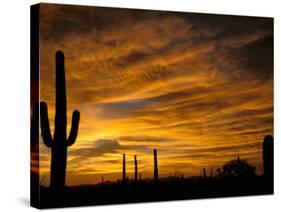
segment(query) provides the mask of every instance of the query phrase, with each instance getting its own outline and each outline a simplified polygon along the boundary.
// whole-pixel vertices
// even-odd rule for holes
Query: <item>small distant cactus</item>
[[[158,181],[158,167],[157,154],[157,150],[155,149],[153,150],[154,154],[154,182],[157,183]]]
[[[273,160],[274,156],[273,141],[273,137],[270,135],[266,135],[268,136],[265,136],[263,144],[263,162],[264,176],[269,180],[273,180],[273,172],[274,162]]]
[[[67,119],[66,111],[67,109],[66,93],[65,78],[64,59],[64,55],[62,51],[58,51],[56,54],[56,107],[55,122],[54,137],[52,138],[49,122],[47,104],[44,102],[40,102],[41,132],[44,144],[51,149],[51,168],[50,185],[52,189],[59,190],[63,189],[65,185],[65,180],[67,160],[67,148],[75,143],[78,132],[78,128],[80,117],[80,112],[76,110],[73,112],[72,119],[72,124],[70,132],[68,138],[66,137]]]
[[[135,154],[134,158],[135,170],[135,183],[139,182],[138,181],[138,166],[137,157]]]
[[[206,170],[204,166],[203,171],[203,177],[206,178],[207,176]]]
[[[124,152],[123,154],[123,173],[122,180],[124,184],[126,181],[126,156]]]

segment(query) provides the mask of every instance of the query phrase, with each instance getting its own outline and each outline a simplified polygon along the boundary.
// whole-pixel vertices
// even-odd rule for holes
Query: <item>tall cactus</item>
[[[135,183],[137,183],[138,179],[138,166],[137,157],[135,154],[134,159],[135,168],[135,172],[134,175],[135,173],[134,180],[135,178]]]
[[[273,181],[273,168],[274,164],[273,157],[274,159],[273,141],[273,137],[270,135],[266,135],[268,136],[265,136],[263,144],[263,162],[264,176],[267,180],[272,181]]]
[[[154,154],[154,182],[157,183],[158,181],[158,169],[157,154],[157,150],[155,149],[153,150]]]
[[[123,154],[123,173],[122,178],[124,184],[126,181],[126,156],[124,152]]]
[[[65,180],[67,160],[67,147],[73,145],[76,139],[78,132],[78,128],[80,117],[80,111],[75,110],[72,115],[72,124],[69,136],[67,137],[66,133],[67,125],[67,117],[66,112],[67,108],[66,95],[65,76],[64,59],[64,55],[62,51],[57,51],[56,54],[56,105],[55,122],[54,135],[52,139],[52,137],[49,123],[47,103],[41,101],[40,106],[41,131],[44,144],[51,149],[51,168],[50,185],[52,189],[59,190],[63,189],[65,185]]]

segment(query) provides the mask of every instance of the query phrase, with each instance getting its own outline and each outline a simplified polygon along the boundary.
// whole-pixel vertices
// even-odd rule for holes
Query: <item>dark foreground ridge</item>
[[[193,177],[185,179],[172,177],[160,178],[157,184],[152,179],[142,181],[137,183],[133,180],[127,184],[119,183],[101,183],[96,185],[92,185],[65,187],[63,194],[58,195],[48,188],[41,186],[40,195],[40,208],[65,207],[79,206],[100,205],[130,203],[179,200],[209,198],[226,197],[273,194],[273,187],[270,187],[264,177],[255,175],[250,177],[197,177]]]

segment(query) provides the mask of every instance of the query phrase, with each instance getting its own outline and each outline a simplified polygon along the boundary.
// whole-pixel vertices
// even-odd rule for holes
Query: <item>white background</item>
[[[38,1],[17,0],[9,0],[5,1],[1,1],[0,12],[0,95],[0,181],[0,211],[31,211],[36,209],[29,207],[29,93],[30,88],[29,81],[30,60],[29,7],[32,4],[38,3]],[[280,49],[281,28],[280,24],[281,20],[281,5],[278,0],[183,0],[116,0],[112,1],[108,0],[58,0],[54,1],[43,1],[50,2],[75,4],[137,8],[171,10],[212,13],[242,15],[265,16],[274,17],[275,32],[274,33],[274,54],[275,102],[274,111],[275,131],[274,135],[275,141],[275,195],[237,198],[230,198],[203,200],[194,200],[158,203],[135,204],[123,205],[59,209],[58,211],[66,210],[69,211],[79,210],[88,211],[132,211],[136,212],[141,211],[209,211],[278,211],[278,206],[281,199],[280,192],[280,154],[278,154],[280,147],[280,131],[278,127],[280,124],[280,69],[281,47]]]

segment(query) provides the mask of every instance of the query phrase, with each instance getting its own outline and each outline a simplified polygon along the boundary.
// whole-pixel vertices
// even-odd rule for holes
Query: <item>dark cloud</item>
[[[216,88],[209,87],[207,88],[202,86],[198,86],[196,87],[192,87],[189,89],[181,90],[170,92],[149,98],[149,100],[159,102],[179,101],[181,100],[184,101],[189,98],[195,97],[201,94],[209,94],[216,90],[221,89],[221,86],[215,87]]]
[[[227,108],[231,108],[253,100],[257,99],[258,94],[254,95],[240,95],[239,98],[235,98],[232,96],[224,96],[213,98],[209,98],[191,99],[184,102],[180,102],[176,104],[172,107],[168,107],[167,109],[157,110],[159,109],[149,109],[136,111],[133,113],[137,116],[141,116],[148,115],[162,117],[168,117],[169,115],[178,117],[178,118],[182,117],[183,121],[189,118],[198,118],[202,116],[205,116],[209,114],[214,114],[227,109]],[[178,93],[176,95],[180,95],[183,93]],[[167,96],[169,100],[169,98],[171,97]]]
[[[260,130],[255,130],[243,132],[233,133],[236,135],[242,135],[240,136],[249,135],[256,135],[261,134],[263,135],[270,134],[271,130],[270,128],[266,128],[268,129]],[[273,124],[273,123],[274,122],[270,123]]]
[[[273,108],[272,106],[270,107],[254,109],[245,109],[238,111],[233,112],[229,114],[226,114],[224,115],[225,119],[229,119],[237,117],[249,118],[253,118],[258,116],[259,115],[269,115],[273,113]]]
[[[142,62],[147,59],[151,56],[152,56],[151,53],[145,52],[144,52],[137,51],[133,52],[128,55],[124,56],[120,58],[119,59],[120,62],[119,62],[118,66],[122,66],[122,67],[137,63]]]
[[[108,153],[118,153],[118,151],[129,150],[143,151],[146,152],[151,151],[150,148],[145,145],[121,145],[117,140],[105,139],[101,139],[93,142],[94,145],[91,147],[83,147],[78,149],[70,150],[70,154],[73,156],[77,156],[80,158],[95,157],[99,157],[104,155]]]
[[[205,148],[198,148],[184,149],[180,151],[177,152],[179,153],[171,158],[175,158],[180,159],[204,158],[208,157],[209,158],[216,157],[220,159],[222,154],[225,155],[229,154],[234,156],[238,156],[241,151],[248,153],[246,152],[256,151],[256,149],[260,148],[262,144],[259,142],[251,142],[253,143],[232,144],[221,146]]]
[[[130,101],[125,101],[109,103],[98,103],[93,105],[93,107],[97,108],[99,111],[99,112],[98,116],[105,119],[117,119],[124,118],[124,116],[128,116],[132,115],[132,113],[138,109],[142,108],[146,106],[148,106],[152,103],[148,100],[128,100]]]
[[[229,40],[230,38],[241,39],[246,36],[250,36],[254,34],[258,34],[262,32],[266,33],[271,33],[272,29],[273,28],[269,29],[272,24],[272,19],[259,17],[259,18],[255,17],[237,16],[219,16],[217,17],[218,19],[214,22],[216,23],[214,27],[216,27],[220,29],[219,31],[214,38],[216,40]],[[212,25],[208,25],[208,27],[212,27]],[[265,27],[260,27],[263,26]]]
[[[238,67],[248,70],[253,73],[259,78],[263,79],[272,78],[273,76],[273,37],[271,36],[266,36],[268,37],[263,37],[253,42],[239,48],[234,49],[230,50],[229,54],[230,56],[230,60],[235,61]]]
[[[272,33],[273,20],[272,18],[258,17],[243,16],[227,15],[209,14],[195,13],[182,13],[179,15],[189,23],[192,23],[193,27],[192,28],[193,31],[199,31],[203,29],[215,32],[213,36],[209,37],[205,36],[205,38],[201,36],[198,38],[206,42],[214,41],[218,40],[229,40],[229,38],[241,38],[244,36],[255,34],[261,32],[267,32]]]
[[[42,32],[43,39],[56,41],[62,39],[67,35],[76,35],[80,36],[91,31],[93,40],[100,38],[100,32],[106,29],[118,30],[121,25],[127,25],[133,23],[138,20],[143,20],[153,18],[164,12],[152,11],[147,10],[144,14],[141,10],[127,9],[123,8],[97,7],[82,6],[76,5],[59,5],[53,4],[41,3],[41,9],[40,7],[41,15],[41,26],[43,27]],[[111,46],[115,46],[116,42],[114,41],[105,43]]]
[[[94,142],[93,141],[94,145],[92,147],[82,148],[70,151],[71,154],[73,155],[89,157],[95,157],[104,155],[106,153],[116,153],[117,149],[118,149],[121,147],[119,143],[116,141],[114,140],[104,139],[102,140],[98,140]]]

